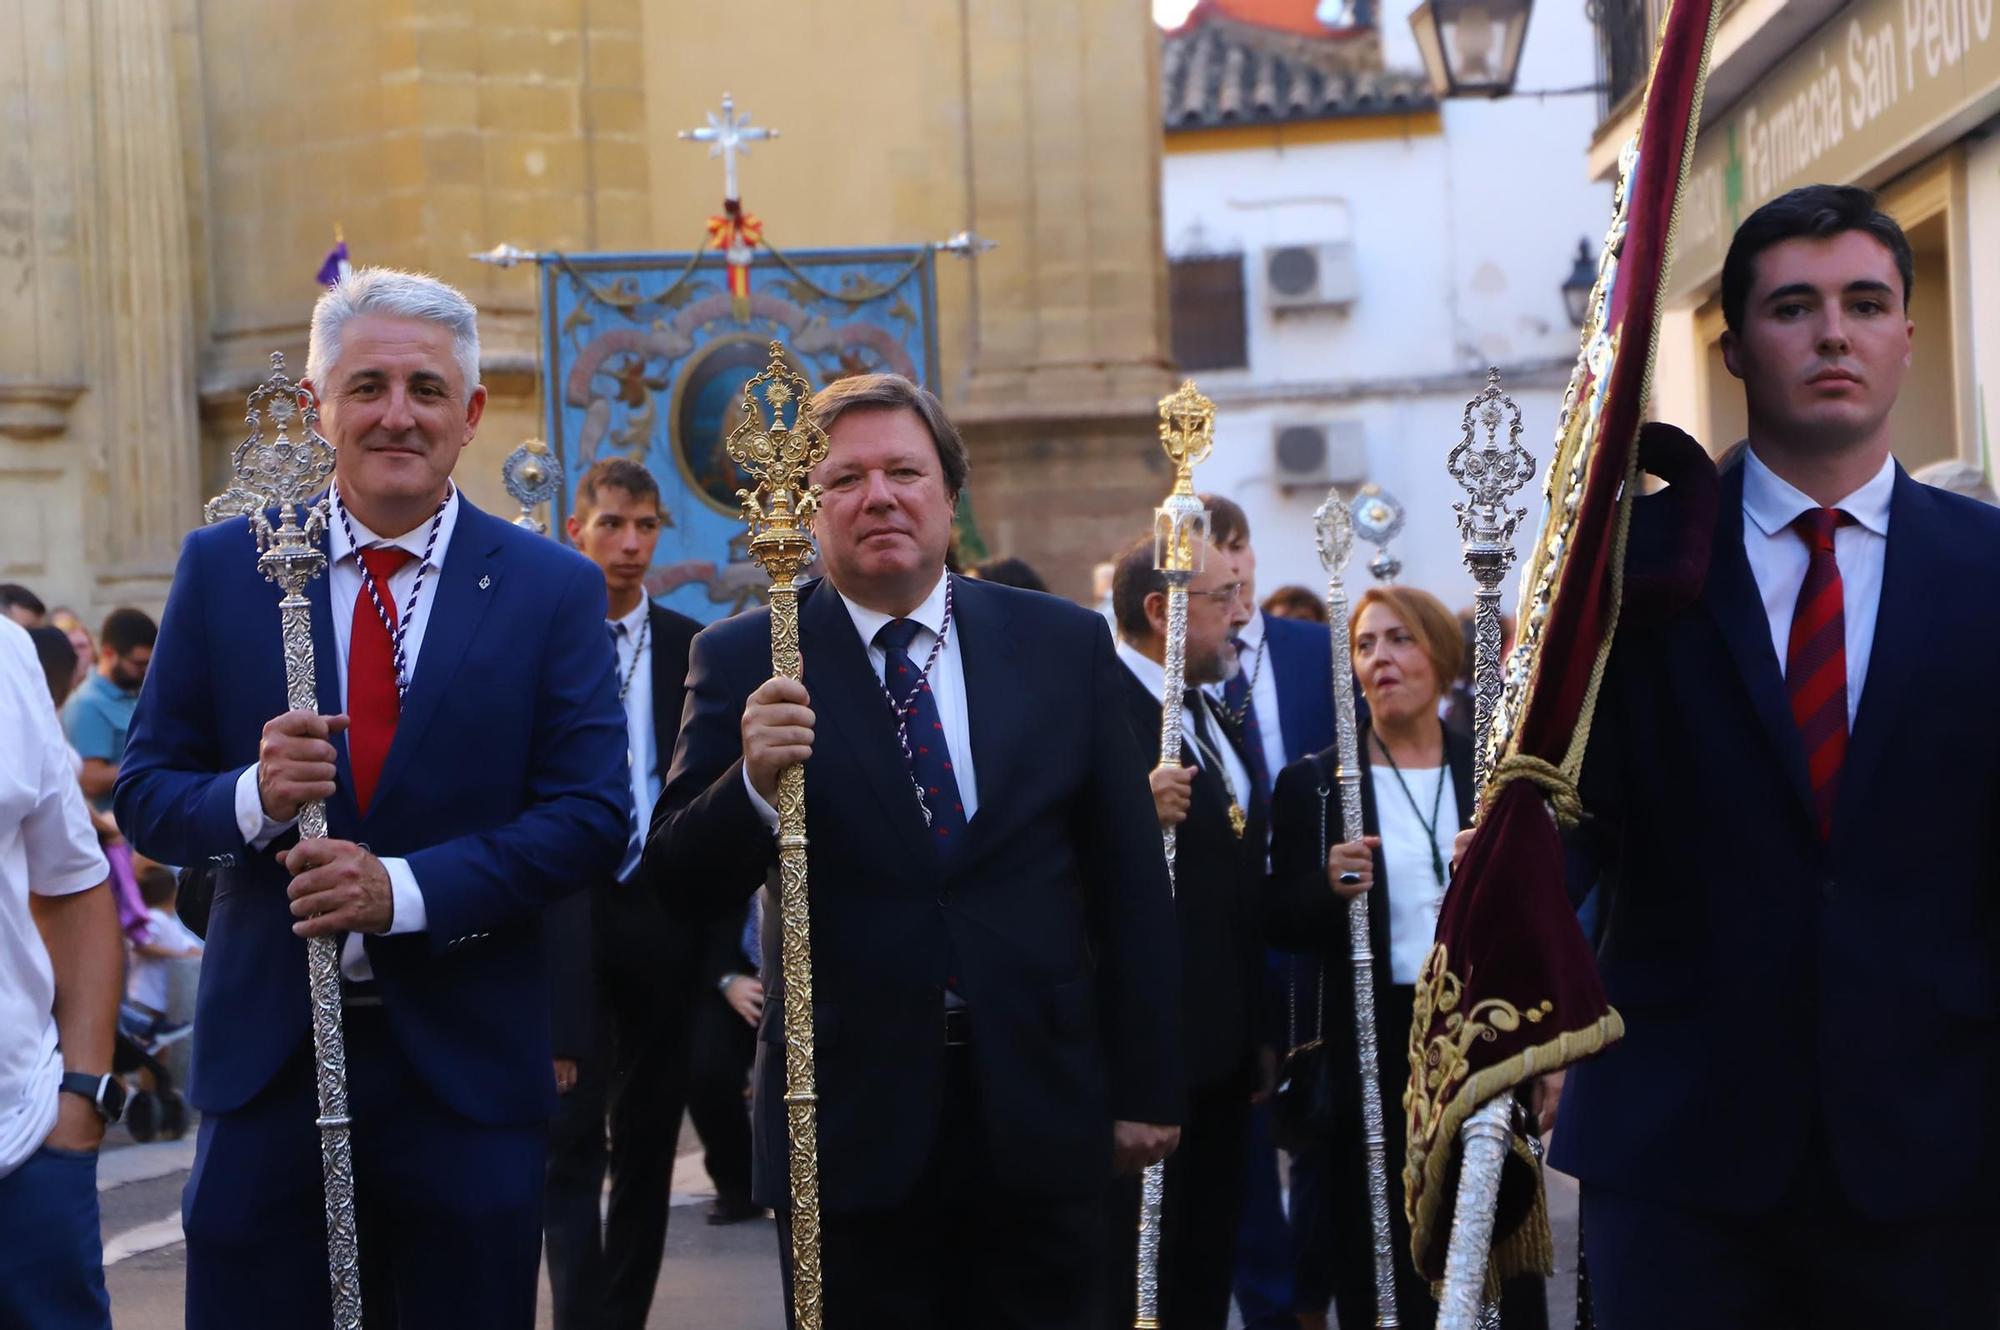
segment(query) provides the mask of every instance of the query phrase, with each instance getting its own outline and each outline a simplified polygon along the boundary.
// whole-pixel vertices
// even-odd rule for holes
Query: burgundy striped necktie
[[[1803,743],[1819,830],[1823,839],[1828,838],[1848,736],[1848,698],[1842,577],[1835,556],[1835,530],[1853,519],[1843,511],[1825,507],[1806,510],[1791,523],[1809,548],[1809,564],[1795,607],[1788,640],[1786,677],[1792,712]]]

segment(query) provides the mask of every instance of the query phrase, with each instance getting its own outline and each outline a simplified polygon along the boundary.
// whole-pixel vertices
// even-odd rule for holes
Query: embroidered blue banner
[[[666,522],[646,585],[658,602],[706,623],[760,601],[766,578],[746,556],[747,537],[735,491],[745,480],[722,446],[736,424],[743,384],[764,366],[776,340],[815,387],[852,374],[893,371],[936,390],[938,369],[934,254],[930,248],[780,252],[760,247],[749,273],[749,305],[742,317],[730,294],[723,257],[717,252],[546,256],[540,264],[546,431],[568,480],[555,505],[555,530],[569,514],[575,481],[596,459],[619,455],[644,463],[660,483]]]

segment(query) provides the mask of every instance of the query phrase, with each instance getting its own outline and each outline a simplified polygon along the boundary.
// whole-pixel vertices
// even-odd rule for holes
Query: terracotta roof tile
[[[1382,69],[1379,35],[1369,30],[1316,39],[1237,22],[1212,14],[1162,38],[1162,111],[1167,130],[1432,110],[1436,103],[1421,72]]]

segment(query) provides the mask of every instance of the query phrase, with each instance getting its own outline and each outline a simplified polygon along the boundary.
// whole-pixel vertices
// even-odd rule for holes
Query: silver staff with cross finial
[[[719,156],[723,159],[725,174],[725,200],[740,201],[737,171],[737,157],[748,154],[751,143],[780,137],[778,131],[772,128],[751,126],[749,113],[738,114],[732,96],[725,91],[721,113],[707,112],[707,126],[677,132],[680,139],[709,144],[710,158]]]
[[[309,393],[285,373],[283,354],[273,352],[271,375],[249,395],[245,420],[251,432],[232,454],[234,484],[204,505],[205,520],[211,523],[245,517],[258,554],[258,568],[283,592],[279,602],[288,710],[316,712],[318,705],[310,605],[304,588],[327,567],[322,541],[328,518],[326,487],[334,466],[334,449],[316,430],[317,413]],[[338,1330],[360,1330],[361,1295],[339,969],[339,942],[329,934],[308,939],[308,969],[327,1228],[333,1326]],[[299,809],[298,830],[301,841],[324,838],[328,831],[325,801],[313,799]]]
[[[1372,1262],[1376,1293],[1376,1326],[1382,1330],[1398,1328],[1384,1107],[1381,1093],[1369,897],[1364,891],[1349,899],[1347,909],[1356,1035],[1366,1152]],[[1317,552],[1328,577],[1328,618],[1334,667],[1332,671],[1338,781],[1342,816],[1341,840],[1356,843],[1364,834],[1349,602],[1344,576],[1353,551],[1356,533],[1352,508],[1336,487],[1314,513]],[[1402,518],[1399,505],[1392,526],[1400,529]],[[1390,528],[1377,544],[1385,548]]]
[[[1455,504],[1464,561],[1476,581],[1472,688],[1474,707],[1474,806],[1477,819],[1500,740],[1492,725],[1503,690],[1503,636],[1499,588],[1515,561],[1514,537],[1527,509],[1509,507],[1513,497],[1535,475],[1536,461],[1521,444],[1522,412],[1501,389],[1498,368],[1490,369],[1485,388],[1467,403],[1462,416],[1462,439],[1447,456],[1446,469],[1468,496]],[[1462,1156],[1438,1322],[1440,1330],[1466,1330],[1498,1324],[1497,1306],[1482,1302],[1502,1170],[1512,1140],[1512,1095],[1503,1092],[1480,1106],[1461,1128]],[[1499,437],[1503,423],[1508,428],[1504,444]]]
[[[1166,584],[1167,618],[1165,634],[1159,767],[1178,768],[1181,762],[1189,595],[1190,582],[1202,571],[1211,519],[1193,485],[1193,468],[1208,456],[1213,446],[1214,405],[1188,379],[1179,390],[1159,401],[1159,439],[1175,470],[1174,487],[1154,513],[1155,566]],[[1155,1330],[1159,1325],[1159,1257],[1164,1199],[1164,1163],[1154,1163],[1143,1170],[1136,1275],[1135,1330]],[[1163,843],[1170,887],[1174,886],[1177,842],[1176,828],[1163,829]]]

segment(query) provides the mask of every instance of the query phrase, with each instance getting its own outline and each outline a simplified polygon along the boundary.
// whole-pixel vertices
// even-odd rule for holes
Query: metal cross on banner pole
[[[1448,455],[1446,467],[1468,496],[1454,505],[1463,543],[1463,560],[1476,581],[1472,690],[1474,705],[1474,816],[1481,811],[1492,764],[1491,725],[1503,688],[1503,636],[1500,604],[1501,584],[1515,561],[1514,535],[1527,510],[1508,508],[1513,496],[1535,475],[1536,461],[1521,444],[1522,418],[1518,406],[1501,391],[1498,368],[1489,370],[1487,385],[1463,410],[1461,440]],[[1512,1096],[1500,1093],[1478,1108],[1461,1128],[1462,1162],[1440,1306],[1439,1325],[1457,1330],[1497,1323],[1497,1313],[1482,1301],[1502,1170],[1512,1140]],[[1503,422],[1509,426],[1504,446],[1498,437]]]
[[[242,515],[254,538],[259,568],[278,588],[288,710],[316,711],[318,706],[308,584],[326,568],[327,556],[320,543],[329,517],[325,489],[334,466],[334,449],[316,430],[317,414],[309,394],[285,374],[283,354],[273,353],[271,376],[249,395],[246,421],[251,433],[232,455],[235,483],[204,505],[205,520],[211,523]],[[324,1184],[333,1326],[338,1330],[360,1330],[361,1296],[337,938],[322,934],[308,939],[308,969]],[[298,828],[301,841],[324,838],[328,832],[325,801],[313,800],[300,807]],[[296,421],[302,434],[295,440],[289,431]]]
[[[1161,443],[1176,471],[1173,489],[1154,513],[1155,564],[1166,584],[1167,612],[1159,767],[1178,768],[1181,762],[1189,585],[1202,569],[1209,530],[1209,515],[1193,487],[1193,470],[1212,450],[1214,406],[1190,380],[1159,403]],[[1159,1323],[1159,1258],[1164,1196],[1164,1162],[1155,1163],[1144,1169],[1139,1221],[1134,1330],[1157,1330]],[[1162,830],[1170,887],[1174,884],[1177,840],[1174,826]]]
[[[1366,1150],[1372,1262],[1377,1304],[1376,1324],[1380,1330],[1393,1330],[1400,1325],[1396,1301],[1384,1106],[1382,1102],[1369,898],[1365,891],[1350,898],[1347,908],[1356,1036]],[[1352,554],[1356,532],[1349,503],[1335,487],[1314,513],[1318,553],[1328,577],[1328,616],[1334,667],[1332,671],[1337,765],[1344,842],[1358,842],[1364,835],[1349,603],[1344,574]],[[1386,541],[1393,532],[1385,518],[1379,543],[1386,559]],[[1392,528],[1401,527],[1402,515],[1398,507]]]
[[[752,487],[736,491],[750,532],[749,554],[769,575],[772,676],[803,680],[795,579],[813,555],[810,521],[818,506],[821,488],[809,482],[810,473],[826,456],[828,443],[810,408],[810,383],[789,364],[781,344],[772,342],[767,367],[743,385],[740,421],[727,440],[728,455],[750,475]],[[818,1330],[823,1322],[815,1069],[804,768],[795,764],[780,772],[777,795],[783,995],[791,1214],[793,1307],[797,1330]],[[788,407],[795,411],[790,425],[784,421]]]

